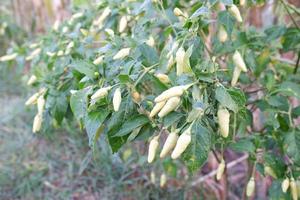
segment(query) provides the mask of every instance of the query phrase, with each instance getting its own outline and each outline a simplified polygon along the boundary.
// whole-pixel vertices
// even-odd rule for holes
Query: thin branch
[[[169,24],[173,31],[176,37],[178,36],[178,34],[176,30],[173,25],[173,24],[168,17],[164,8],[161,0],[159,0],[158,3],[162,10],[162,15],[164,19],[165,17],[165,19]]]
[[[291,5],[288,1],[287,3],[285,0],[283,0],[287,6],[291,9],[296,13],[299,15],[300,15],[300,12],[293,6],[295,5]]]
[[[217,173],[217,169],[216,169],[205,175],[200,177],[191,183],[191,186],[195,186],[199,184],[200,183],[201,183],[210,178],[215,176]],[[231,168],[242,162],[247,159],[248,159],[249,155],[247,154],[245,154],[245,155],[235,160],[234,160],[227,164],[227,171],[230,167]]]
[[[250,91],[246,91],[244,92],[251,94],[249,93],[254,93],[264,90],[264,88],[258,88],[258,89]]]
[[[292,21],[297,28],[300,29],[300,28],[292,15],[288,9],[289,9],[287,5],[285,4],[287,3],[283,1],[285,0],[280,0],[280,1],[284,6],[284,7],[286,10]]]
[[[293,61],[288,59],[277,57],[271,56],[271,58],[280,62],[286,63],[291,65],[295,65],[296,63]]]
[[[212,152],[214,156],[218,162],[219,164],[221,161],[218,156],[216,152],[214,151],[216,150],[212,150]]]
[[[300,51],[298,52],[298,56],[295,66],[295,68],[293,73],[296,74],[299,66],[300,58]]]
[[[201,30],[199,32],[201,37],[203,41],[204,46],[210,57],[212,57],[212,53],[211,49],[207,46],[206,41],[207,41],[207,37],[206,37],[204,32]]]

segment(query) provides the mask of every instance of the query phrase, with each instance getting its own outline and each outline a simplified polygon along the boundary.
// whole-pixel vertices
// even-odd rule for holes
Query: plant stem
[[[218,157],[216,152],[214,151],[216,150],[212,150],[212,152],[214,156],[218,162],[219,164],[221,161]]]
[[[280,0],[280,1],[284,6],[284,7],[286,10],[288,14],[295,26],[299,29],[300,29],[300,28],[292,15],[288,9],[289,9],[285,1],[284,0]]]
[[[299,66],[300,58],[300,51],[298,52],[298,56],[295,66],[295,68],[293,73],[296,74]]]
[[[233,134],[233,141],[235,139],[236,133],[236,113],[234,113],[234,121]]]
[[[168,17],[166,13],[161,0],[157,1],[160,2],[157,4],[159,4],[162,11],[162,14],[164,18],[165,18],[173,30],[174,33],[177,38],[178,35],[174,27],[173,28],[173,24]]]
[[[216,169],[205,175],[200,177],[191,183],[191,186],[195,186],[198,185],[208,179],[215,176],[217,172],[217,169]],[[246,154],[241,157],[236,159],[237,160],[234,160],[229,163],[228,163],[226,168],[227,170],[233,167],[247,159],[248,159],[248,154]]]
[[[158,65],[158,64],[159,63],[155,64],[149,67],[144,69],[144,71],[141,75],[136,81],[134,85],[135,88],[137,85],[146,74],[153,68]]]

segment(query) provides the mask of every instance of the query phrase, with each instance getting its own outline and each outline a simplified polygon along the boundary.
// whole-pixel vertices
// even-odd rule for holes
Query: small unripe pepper
[[[141,99],[141,95],[138,93],[140,92],[134,91],[131,93],[132,98],[135,103],[140,103]]]
[[[176,145],[178,139],[178,135],[176,131],[172,132],[168,135],[168,136],[163,146],[163,148],[160,154],[160,158],[164,158],[169,152],[173,150],[173,149]]]
[[[57,19],[54,23],[52,27],[54,31],[58,31],[60,23],[61,22]]]
[[[160,187],[162,188],[166,185],[167,181],[167,177],[166,174],[163,173],[160,178]]]
[[[38,114],[42,116],[42,114],[44,110],[45,104],[46,102],[43,95],[42,95],[38,97],[37,102]]]
[[[162,101],[157,103],[156,103],[152,110],[151,111],[149,117],[151,117],[151,118],[155,116],[163,107],[165,105],[166,101]]]
[[[74,47],[75,45],[76,44],[72,41],[67,45],[66,49],[70,49]]]
[[[70,20],[74,20],[80,18],[84,16],[84,13],[80,12],[79,12],[77,13],[76,13],[72,15]]]
[[[243,22],[243,20],[241,16],[240,12],[238,8],[235,4],[232,4],[229,8],[229,12],[231,13],[234,18],[235,16],[235,19],[239,22]]]
[[[218,34],[218,37],[219,41],[223,43],[227,41],[228,37],[228,35],[224,27],[222,26],[220,26]]]
[[[42,116],[39,114],[38,114],[34,117],[33,126],[33,130],[32,128],[33,133],[35,133],[39,131],[40,131],[42,123]]]
[[[121,59],[122,59],[128,56],[130,52],[130,48],[124,48],[120,50],[119,50],[115,56],[113,58],[114,60]]]
[[[33,43],[28,47],[32,49],[36,48],[40,46],[40,43]]]
[[[117,88],[114,93],[113,99],[113,103],[114,111],[118,112],[117,111],[119,110],[121,103],[122,99],[121,95],[121,91],[120,88]]]
[[[80,33],[81,32],[83,36],[87,37],[89,35],[89,31],[86,29],[80,29]]]
[[[185,17],[184,13],[178,8],[176,7],[173,11],[174,15],[178,17],[178,16],[182,16]]]
[[[219,165],[217,170],[216,179],[219,181],[221,178],[225,170],[225,162],[223,158],[222,159]]]
[[[98,28],[102,28],[104,20],[108,17],[111,12],[111,9],[108,7],[106,7],[99,18],[95,21],[92,23],[95,25],[100,27]]]
[[[232,78],[231,82],[231,86],[233,87],[237,84],[239,77],[241,73],[241,69],[239,67],[235,66],[234,69]]]
[[[152,137],[154,138],[150,141],[148,153],[148,163],[152,163],[154,161],[155,155],[159,145],[159,134],[158,136]]]
[[[177,76],[179,76],[183,74],[183,73],[190,72],[190,65],[189,58],[185,51],[183,47],[181,47],[177,50],[176,55],[176,70]]]
[[[191,141],[191,130],[193,123],[189,128],[184,131],[179,137],[176,144],[175,148],[172,153],[171,156],[172,159],[176,159],[180,157],[181,155],[186,149],[190,143]]]
[[[289,178],[285,178],[282,183],[281,185],[282,189],[283,192],[286,193],[289,187],[290,183]]]
[[[150,35],[148,41],[147,39],[146,44],[152,47],[156,46],[155,45],[155,41],[153,37],[153,36]]]
[[[225,108],[219,108],[217,113],[218,121],[220,127],[220,131],[221,135],[225,138],[227,138],[229,134],[229,125],[230,115],[229,111]]]
[[[1,57],[0,56],[0,61],[3,62],[14,60],[17,56],[19,54],[16,53],[12,53],[14,54],[5,55]]]
[[[109,86],[107,87],[101,88],[96,91],[91,97],[92,98],[90,99],[95,101],[104,97],[108,95],[108,91],[112,88]]]
[[[124,32],[125,28],[126,30],[127,24],[127,16],[122,16],[119,23],[119,31],[120,33]]]
[[[266,166],[265,164],[264,168],[265,174],[267,174],[273,177],[273,178],[277,178],[277,176],[273,169],[269,166]]]
[[[64,34],[68,32],[69,32],[69,28],[66,26],[65,25],[62,29],[62,33],[64,33]]]
[[[36,104],[37,102],[37,100],[40,94],[38,92],[34,94],[25,102],[25,104],[26,106]]]
[[[27,82],[27,85],[32,85],[33,84],[37,81],[37,77],[34,75],[32,75]]]
[[[106,30],[105,28],[105,32],[111,37],[114,37],[114,31],[111,29],[107,28]]]
[[[167,70],[170,71],[175,62],[174,56],[172,55],[170,55],[167,63]]]
[[[63,50],[60,50],[57,52],[57,56],[63,56],[64,54]]]
[[[158,96],[156,97],[154,101],[157,103],[163,101],[164,101],[172,97],[178,96],[179,98],[182,95],[187,88],[187,86],[174,86],[163,92]]]
[[[70,54],[72,50],[75,45],[75,44],[72,40],[67,46],[64,54],[67,55],[69,55]]]
[[[255,190],[255,182],[254,177],[251,177],[248,183],[247,184],[246,191],[246,195],[247,197],[251,197],[253,194]]]
[[[176,109],[180,102],[180,98],[178,97],[170,97],[172,98],[168,99],[166,103],[158,114],[159,117],[161,118],[165,116],[171,112]]]
[[[34,50],[30,55],[25,58],[26,61],[30,61],[31,60],[40,54],[41,50],[41,48],[38,48]]]
[[[52,52],[49,51],[45,53],[50,57],[54,57],[56,54],[56,52]]]
[[[241,6],[245,6],[246,4],[246,0],[240,0],[239,3]]]
[[[156,180],[156,176],[154,171],[151,171],[150,176],[150,180],[152,184],[155,184]]]
[[[294,200],[298,200],[298,195],[297,186],[295,181],[294,178],[291,178],[290,180],[290,184],[292,199]]]
[[[103,60],[104,56],[102,55],[100,56],[98,56],[93,62],[94,65],[99,65]]]
[[[160,73],[159,73],[155,75],[161,82],[166,84],[170,83],[170,79],[169,79],[168,75]]]
[[[236,50],[233,56],[233,61],[237,68],[238,66],[243,72],[247,72],[248,71],[245,63],[244,60],[239,52],[239,51]]]

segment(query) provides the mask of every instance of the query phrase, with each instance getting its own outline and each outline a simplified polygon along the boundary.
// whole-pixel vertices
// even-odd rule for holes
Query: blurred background
[[[31,92],[25,83],[29,76],[29,66],[22,60],[13,63],[5,64],[0,63],[0,199],[79,199],[83,200],[106,199],[223,199],[224,193],[229,192],[230,199],[240,199],[246,180],[244,176],[248,168],[247,156],[239,155],[232,155],[232,159],[229,184],[223,182],[219,183],[215,182],[214,177],[210,172],[217,168],[218,164],[214,157],[210,157],[208,162],[201,172],[192,177],[188,175],[185,168],[179,162],[175,164],[167,159],[161,163],[149,166],[146,162],[146,144],[138,144],[134,146],[127,146],[118,153],[113,155],[105,142],[100,142],[99,147],[95,152],[91,152],[85,133],[76,128],[75,122],[64,122],[63,129],[57,129],[50,134],[39,135],[32,133],[32,121],[34,114],[32,110],[25,107],[24,104],[27,94]],[[88,7],[93,1],[83,0],[0,0],[0,56],[5,54],[15,47],[22,45],[26,41],[30,41],[37,37],[43,35],[57,21],[63,21],[69,19],[72,14],[71,10]],[[270,0],[260,6],[251,8],[246,21],[249,25],[260,29],[268,26],[277,20],[291,22],[288,15],[284,14],[276,19],[273,14],[277,0]],[[260,182],[258,187],[260,199],[266,199],[268,180]],[[167,185],[160,186],[161,174],[167,174]],[[296,7],[300,7],[300,0],[289,0],[288,2]],[[285,53],[282,58],[289,59],[294,59],[295,55],[291,53]]]

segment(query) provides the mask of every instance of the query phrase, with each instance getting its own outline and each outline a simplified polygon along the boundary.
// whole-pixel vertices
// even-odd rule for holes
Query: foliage
[[[103,1],[95,6],[73,15],[71,19],[54,28],[29,48],[27,44],[17,50],[18,55],[17,59],[30,61],[32,72],[37,78],[35,88],[45,88],[44,97],[46,101],[42,131],[49,131],[49,127],[61,125],[64,120],[76,119],[82,129],[86,129],[90,147],[94,151],[100,135],[105,135],[113,152],[117,152],[124,144],[141,140],[148,140],[154,136],[180,128],[180,135],[192,123],[192,139],[182,158],[191,172],[197,171],[206,161],[211,150],[223,152],[228,148],[241,152],[247,152],[259,172],[266,175],[259,165],[271,167],[279,180],[289,177],[297,178],[300,174],[300,127],[296,125],[295,118],[299,117],[299,107],[292,108],[291,99],[300,99],[300,85],[299,72],[294,69],[295,65],[277,58],[284,52],[300,52],[300,31],[298,27],[277,24],[264,30],[258,30],[253,27],[244,28],[243,23],[238,23],[232,13],[228,10],[236,1],[168,1],[124,1],[114,0],[112,1]],[[154,105],[154,98],[172,86],[192,84],[181,97],[181,102],[177,109],[162,119],[157,117],[150,118],[149,114]],[[220,106],[230,111],[229,137],[224,138],[220,135],[216,112]],[[230,82],[237,64],[232,57],[235,51],[240,51],[249,71],[241,73],[238,85],[232,86]],[[122,92],[122,101],[119,111],[114,112],[112,102],[114,91],[119,87]],[[211,33],[210,26],[224,27],[229,38],[221,43],[216,32]],[[107,96],[96,101],[91,101],[91,97],[99,88],[111,86]],[[259,108],[263,115],[260,129],[253,123],[252,108]],[[184,69],[179,73],[179,63],[177,51],[181,46],[185,51],[184,60]],[[184,11],[181,16],[174,15],[173,11],[176,6]],[[119,50],[130,47],[129,54],[118,55]],[[167,74],[169,80],[161,79],[157,74]],[[219,10],[219,2],[226,5],[227,9]],[[251,1],[248,7],[262,2]],[[208,34],[212,35],[210,46],[207,38]],[[98,64],[95,59],[104,56]],[[177,64],[171,63],[172,58],[176,59]],[[136,98],[137,93],[142,100]],[[271,191],[278,186],[273,185]],[[41,51],[33,54],[37,49]],[[248,9],[240,6],[242,10]]]

